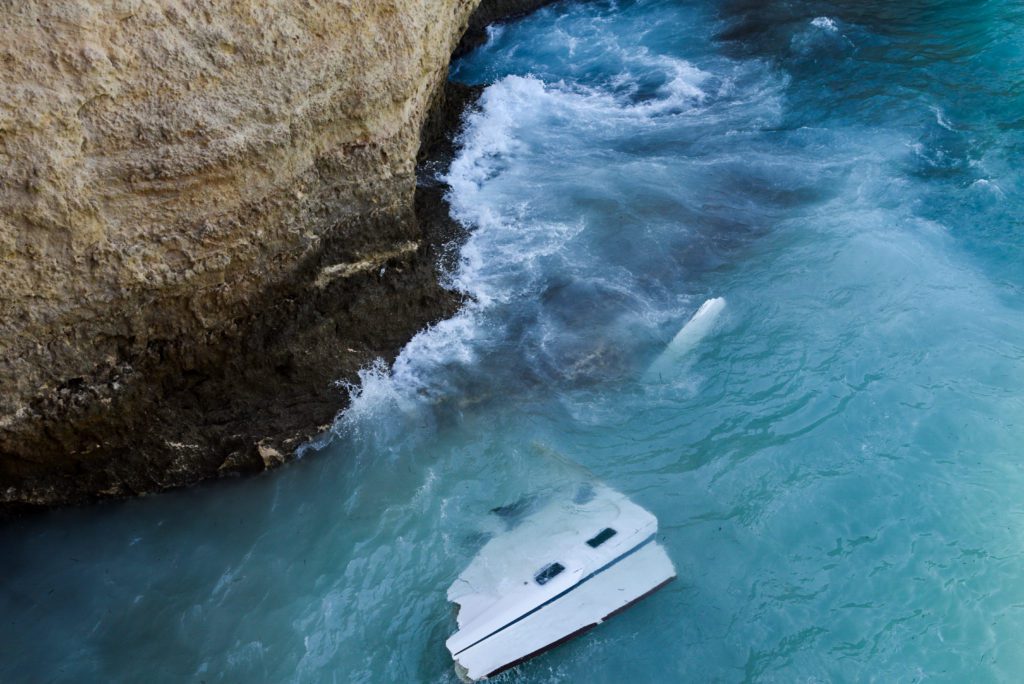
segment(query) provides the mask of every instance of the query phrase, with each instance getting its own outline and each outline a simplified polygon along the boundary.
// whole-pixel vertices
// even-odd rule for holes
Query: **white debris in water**
[[[713,331],[726,304],[725,298],[718,297],[707,300],[678,332],[664,350],[645,372],[643,379],[646,382],[664,381],[677,374],[680,361],[687,354],[702,340]]]

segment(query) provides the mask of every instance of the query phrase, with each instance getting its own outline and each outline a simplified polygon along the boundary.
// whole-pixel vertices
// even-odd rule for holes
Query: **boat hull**
[[[671,561],[662,547],[652,540],[630,551],[539,607],[530,611],[453,655],[460,675],[473,681],[496,675],[588,631],[656,591],[675,578],[675,571]]]

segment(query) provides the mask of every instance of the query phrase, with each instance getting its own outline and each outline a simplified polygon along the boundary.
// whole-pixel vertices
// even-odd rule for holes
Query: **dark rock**
[[[486,28],[490,25],[510,21],[527,15],[545,6],[553,4],[558,0],[483,0],[471,16],[467,29],[454,52],[453,57],[461,57],[486,42],[487,38]]]

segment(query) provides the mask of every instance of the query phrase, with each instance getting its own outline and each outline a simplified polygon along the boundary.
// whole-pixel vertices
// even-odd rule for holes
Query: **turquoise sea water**
[[[58,512],[0,528],[0,682],[455,682],[444,641],[455,625],[444,590],[479,547],[481,521],[490,507],[558,479],[573,461],[655,513],[680,578],[661,592],[587,635],[499,677],[501,682],[852,681],[1016,681],[1024,671],[1024,256],[1024,8],[1016,2],[720,2],[648,0],[559,4],[492,32],[490,43],[453,67],[453,79],[490,85],[467,124],[463,150],[448,174],[456,216],[473,230],[451,282],[475,298],[464,312],[413,339],[392,369],[371,368],[332,442],[275,474],[108,506]],[[655,382],[641,376],[702,302],[714,296],[727,302],[715,327]]]

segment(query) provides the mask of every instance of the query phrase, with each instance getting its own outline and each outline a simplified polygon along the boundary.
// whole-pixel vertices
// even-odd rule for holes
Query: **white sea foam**
[[[518,285],[530,279],[522,275],[531,270],[531,263],[561,248],[581,228],[581,224],[530,224],[523,219],[528,204],[507,208],[486,193],[487,183],[503,172],[518,153],[524,152],[524,144],[514,131],[549,96],[542,83],[534,78],[508,77],[485,91],[480,103],[480,111],[471,114],[460,142],[462,148],[445,179],[451,187],[449,199],[454,217],[473,231],[461,251],[459,265],[451,278],[452,286],[470,296],[470,302],[455,316],[418,333],[401,352],[391,368],[379,361],[360,372],[358,385],[351,387],[352,403],[339,420],[339,427],[353,428],[370,423],[382,411],[394,411],[411,416],[450,395],[450,370],[472,366],[493,332],[499,334],[488,321],[487,311],[514,296]]]
[[[698,104],[708,95],[702,86],[709,80],[710,74],[698,68],[688,61],[666,55],[652,54],[647,49],[633,50],[632,59],[637,64],[662,71],[667,78],[666,83],[659,89],[660,99],[644,103],[638,107],[640,113],[645,115],[679,109]]]
[[[358,429],[362,426],[375,424],[382,412],[393,412],[415,418],[422,409],[444,398],[448,390],[443,381],[442,369],[473,364],[476,342],[484,329],[479,319],[479,305],[471,304],[458,314],[418,333],[403,349],[391,367],[379,359],[359,373],[359,382],[349,388],[351,395],[350,405],[339,418],[336,428]]]
[[[811,22],[811,25],[816,28],[819,28],[829,32],[834,32],[838,31],[838,27],[835,21],[831,18],[823,16],[815,17]]]
[[[970,187],[986,191],[999,200],[1005,199],[1006,194],[1000,186],[999,184],[989,179],[982,178],[973,182]]]
[[[505,31],[506,27],[505,24],[495,23],[489,25],[485,28],[486,38],[486,44],[492,44],[501,38]]]
[[[535,153],[557,155],[564,150],[536,150],[549,139],[537,136],[536,131],[561,131],[573,140],[592,134],[613,137],[654,117],[703,103],[707,93],[700,87],[711,76],[684,60],[633,49],[630,63],[639,68],[663,71],[665,80],[656,99],[638,102],[605,91],[563,83],[547,84],[533,76],[506,76],[487,88],[481,97],[478,109],[469,113],[459,143],[461,148],[444,179],[450,186],[449,199],[453,217],[470,229],[470,236],[460,252],[459,264],[448,280],[451,286],[469,296],[469,302],[456,316],[419,333],[403,349],[391,368],[379,361],[360,372],[358,385],[349,387],[352,401],[336,425],[349,430],[380,423],[380,412],[389,412],[418,420],[436,404],[459,392],[459,377],[472,372],[490,349],[505,342],[504,319],[491,313],[497,307],[534,297],[550,266],[545,260],[564,257],[572,242],[587,227],[581,218],[564,221],[537,220],[532,209],[530,159]],[[509,183],[498,182],[503,175],[511,175]]]
[[[935,116],[937,124],[948,131],[956,131],[956,129],[946,117],[944,112],[939,106],[931,106],[930,108]]]
[[[810,21],[806,30],[796,32],[791,39],[791,45],[794,50],[800,53],[811,54],[823,50],[855,48],[853,41],[846,35],[840,32],[840,27],[838,21],[826,16],[819,16]]]
[[[465,131],[459,141],[463,151],[453,162],[445,179],[452,189],[449,197],[455,217],[465,224],[479,229],[514,224],[520,217],[509,214],[508,207],[496,207],[481,194],[486,184],[507,169],[514,157],[530,151],[522,133],[543,125],[553,126],[559,123],[597,131],[603,127],[615,130],[628,120],[632,123],[661,111],[679,107],[683,102],[698,103],[706,96],[700,85],[710,76],[683,60],[647,54],[640,50],[636,60],[664,69],[668,79],[662,89],[664,99],[637,104],[625,102],[606,92],[562,83],[548,85],[536,77],[508,76],[487,88],[480,100],[480,110],[469,115]],[[526,208],[530,199],[526,197],[522,209]]]

